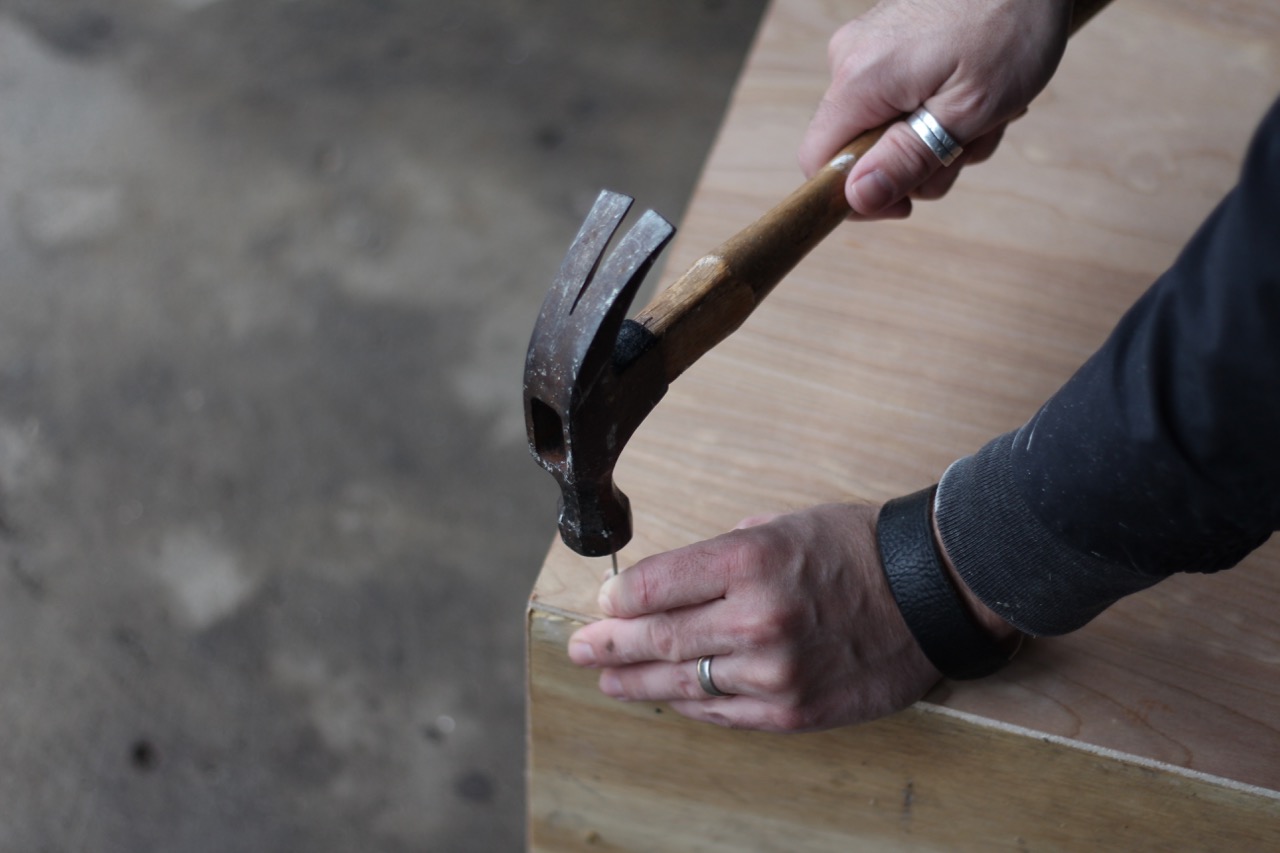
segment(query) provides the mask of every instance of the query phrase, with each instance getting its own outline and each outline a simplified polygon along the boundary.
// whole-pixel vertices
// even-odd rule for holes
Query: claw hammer
[[[625,444],[667,391],[669,385],[701,356],[738,328],[775,286],[850,213],[844,194],[844,181],[853,166],[893,122],[857,136],[810,179],[762,217],[698,261],[631,320],[624,317],[645,275],[675,230],[659,215],[647,210],[607,257],[603,255],[632,203],[630,197],[602,190],[568,251],[538,316],[527,353],[524,383],[524,411],[531,454],[561,485],[558,529],[565,544],[582,556],[614,556],[633,536],[630,503],[613,481],[614,467]],[[1073,34],[1109,0],[1075,0],[1071,25]]]

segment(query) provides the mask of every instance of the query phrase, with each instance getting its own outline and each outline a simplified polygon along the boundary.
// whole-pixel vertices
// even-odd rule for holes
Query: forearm
[[[1104,346],[1025,426],[951,466],[941,483],[936,508],[941,541],[967,587],[1001,616],[1031,634],[1057,634],[1079,627],[1115,600],[1178,571],[1215,571],[1235,564],[1264,541],[1280,523],[1280,260],[1274,234],[1280,215],[1280,107],[1272,107],[1249,153],[1240,183],[1213,214],[1174,265],[1128,313]]]

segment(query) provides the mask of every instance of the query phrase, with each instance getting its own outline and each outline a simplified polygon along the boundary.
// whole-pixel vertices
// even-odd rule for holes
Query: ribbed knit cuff
[[[1153,585],[1161,579],[1071,548],[1033,514],[1016,487],[1010,458],[1015,432],[996,438],[977,453],[953,463],[940,482],[935,503],[936,520],[946,552],[963,581],[981,601],[1022,632],[1038,636],[1065,634],[1081,627],[1121,597]]]

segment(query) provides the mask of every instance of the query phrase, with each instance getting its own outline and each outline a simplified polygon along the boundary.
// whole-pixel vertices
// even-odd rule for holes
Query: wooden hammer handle
[[[662,342],[665,377],[670,383],[701,356],[738,328],[780,280],[851,213],[842,187],[854,162],[874,144],[888,127],[888,123],[859,136],[810,179],[774,208],[698,261],[633,319]]]
[[[662,343],[665,379],[670,383],[700,357],[738,328],[781,279],[850,214],[844,191],[844,181],[855,163],[896,120],[861,134],[838,153],[826,166],[770,211],[697,262],[634,318]],[[1070,29],[1073,34],[1109,0],[1075,0]]]

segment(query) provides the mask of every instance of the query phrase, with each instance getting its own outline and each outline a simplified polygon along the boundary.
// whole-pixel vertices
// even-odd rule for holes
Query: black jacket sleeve
[[[935,510],[942,541],[962,578],[979,598],[1020,629],[1033,634],[1058,634],[1078,628],[1121,596],[1149,586],[1177,571],[1213,572],[1233,566],[1280,528],[1280,103],[1267,113],[1249,149],[1240,181],[1198,231],[1175,263],[1126,314],[1101,349],[1024,426],[950,466],[940,485]]]

